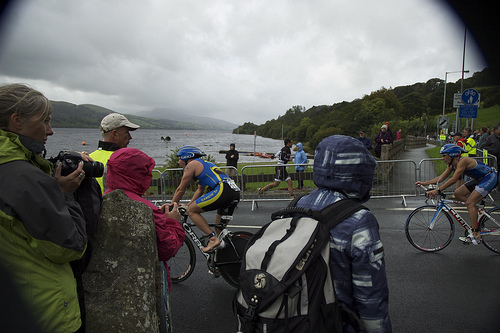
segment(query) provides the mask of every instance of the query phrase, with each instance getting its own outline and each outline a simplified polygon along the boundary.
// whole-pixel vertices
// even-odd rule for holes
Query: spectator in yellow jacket
[[[476,142],[472,136],[472,132],[471,128],[467,127],[465,128],[464,129],[464,137],[466,140],[466,146],[464,147],[467,152],[469,157],[475,157],[476,155]]]
[[[121,148],[127,147],[131,139],[130,131],[133,131],[140,127],[140,126],[131,122],[123,115],[116,113],[111,113],[103,118],[100,125],[100,129],[102,133],[103,140],[99,140],[98,148],[89,155],[95,161],[101,162],[106,166],[108,160],[113,152]],[[102,194],[107,189],[106,180],[105,182],[107,169],[105,168],[103,177],[97,178],[96,179],[101,187]]]

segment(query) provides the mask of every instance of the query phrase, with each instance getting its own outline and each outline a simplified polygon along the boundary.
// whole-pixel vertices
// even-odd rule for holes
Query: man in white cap
[[[133,131],[140,127],[140,126],[129,121],[125,116],[118,113],[111,113],[103,118],[100,125],[100,129],[104,140],[99,140],[98,149],[91,153],[90,155],[94,161],[102,162],[105,166],[108,160],[113,152],[121,148],[127,147],[131,139],[130,131]],[[96,178],[100,186],[103,193],[107,188],[105,178],[106,180],[106,167],[102,178]]]

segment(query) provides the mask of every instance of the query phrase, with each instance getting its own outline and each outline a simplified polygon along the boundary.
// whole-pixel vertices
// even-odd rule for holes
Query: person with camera
[[[75,278],[69,263],[82,257],[86,249],[87,239],[84,215],[73,195],[86,176],[81,161],[75,170],[66,175],[62,174],[62,163],[57,163],[53,177],[53,164],[44,158],[45,146],[48,137],[54,134],[50,124],[52,107],[48,99],[41,93],[23,84],[7,84],[0,87],[0,184],[0,261],[11,276],[21,297],[29,311],[28,317],[33,317],[43,332],[76,332],[82,325]],[[87,155],[80,155],[81,160],[87,162],[92,161]],[[4,313],[7,319],[23,318],[23,315],[10,316]]]
[[[127,147],[132,137],[129,131],[133,131],[140,127],[140,126],[129,121],[125,116],[118,113],[111,113],[103,118],[100,124],[100,129],[102,134],[103,140],[99,140],[98,149],[91,153],[90,156],[93,160],[98,161],[106,165],[113,152],[121,148]],[[106,168],[102,177],[97,177],[96,179],[101,187],[101,191],[104,193],[107,189],[106,180]]]
[[[102,205],[102,195],[101,188],[95,177],[103,177],[104,166],[101,162],[93,161],[88,156],[89,161],[82,161],[82,154],[86,155],[86,152],[81,153],[68,151],[60,151],[57,157],[47,159],[55,165],[62,164],[61,173],[62,176],[66,176],[78,168],[79,164],[82,164],[82,169],[85,176],[82,180],[81,184],[73,194],[74,197],[82,210],[86,223],[87,247],[83,256],[79,259],[71,262],[71,266],[77,283],[77,291],[81,314],[82,325],[77,333],[83,333],[86,329],[86,315],[83,280],[83,275],[90,262],[93,251],[93,239],[98,227]]]

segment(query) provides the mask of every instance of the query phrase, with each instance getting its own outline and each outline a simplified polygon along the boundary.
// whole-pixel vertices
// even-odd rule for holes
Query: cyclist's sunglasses
[[[443,156],[441,157],[449,156],[449,154],[447,153],[441,154]]]

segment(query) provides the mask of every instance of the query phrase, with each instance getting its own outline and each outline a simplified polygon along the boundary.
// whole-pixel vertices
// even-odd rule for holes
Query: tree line
[[[299,105],[289,108],[284,115],[259,125],[248,122],[235,129],[232,133],[252,134],[256,131],[259,136],[279,139],[283,136],[292,138],[296,142],[305,142],[310,149],[314,149],[321,140],[330,135],[339,134],[357,137],[359,130],[364,130],[369,138],[373,138],[385,122],[389,122],[393,132],[401,128],[404,134],[419,135],[435,131],[436,118],[443,113],[444,80],[433,78],[424,83],[416,83],[412,85],[393,88],[382,88],[363,97],[349,102],[343,102],[330,105],[314,106],[308,109]],[[487,108],[500,104],[500,83],[491,70],[487,68],[462,81],[464,89],[475,88],[481,95],[481,108]],[[454,94],[461,90],[461,79],[454,83],[449,81],[446,85],[446,108],[445,113],[454,112],[453,103]]]

